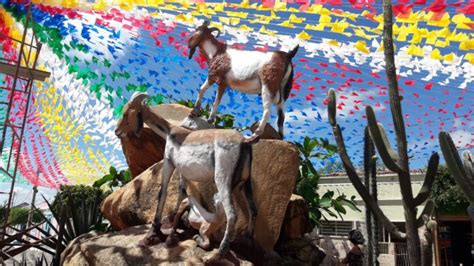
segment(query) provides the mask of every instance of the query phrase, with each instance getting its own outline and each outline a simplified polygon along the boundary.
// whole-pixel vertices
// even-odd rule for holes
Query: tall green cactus
[[[466,151],[463,155],[463,159],[462,161],[455,146],[449,134],[445,132],[439,132],[439,140],[442,152],[445,158],[448,167],[452,175],[470,203],[470,205],[468,208],[468,212],[472,220],[474,220],[474,161],[472,156],[470,152]]]
[[[373,142],[370,136],[368,127],[366,126],[364,136],[364,183],[373,199],[377,202],[377,190],[376,161],[377,159]],[[374,216],[370,208],[366,208],[366,227],[367,231],[368,247],[366,259],[366,265],[379,265],[377,258],[379,253],[378,250],[378,240],[379,236],[378,234],[379,230],[378,221],[377,217]]]
[[[399,94],[394,56],[392,24],[392,5],[391,0],[383,0],[384,12],[384,34],[383,38],[386,69],[386,73],[388,81],[390,104],[397,144],[397,152],[392,149],[383,126],[377,123],[375,113],[371,106],[366,107],[366,111],[369,131],[372,139],[383,162],[388,169],[395,172],[398,176],[405,216],[405,229],[406,235],[400,232],[396,226],[387,218],[367,189],[362,183],[347,153],[340,127],[336,122],[336,99],[334,90],[329,91],[329,101],[328,112],[329,120],[332,126],[341,159],[349,178],[364,201],[367,209],[368,207],[390,234],[397,238],[406,238],[408,255],[411,265],[430,265],[431,258],[422,257],[423,251],[432,249],[430,240],[422,246],[418,232],[418,228],[425,225],[429,220],[427,214],[432,213],[433,203],[429,201],[417,220],[417,207],[427,200],[435,177],[439,161],[439,157],[437,153],[432,154],[429,161],[428,168],[422,188],[415,198],[412,191],[407,146],[407,140],[401,105],[403,97]]]

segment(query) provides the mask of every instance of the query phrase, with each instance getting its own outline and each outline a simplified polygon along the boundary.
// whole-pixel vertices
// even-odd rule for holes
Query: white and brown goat
[[[209,122],[214,122],[218,107],[224,92],[227,87],[246,93],[262,95],[263,110],[263,114],[258,127],[253,136],[254,138],[262,134],[270,116],[272,104],[276,104],[278,111],[278,130],[283,139],[283,126],[285,118],[284,111],[284,103],[288,98],[292,87],[293,75],[293,68],[291,60],[297,52],[299,46],[288,52],[279,51],[269,52],[251,51],[239,50],[230,48],[225,44],[218,41],[211,32],[217,31],[217,38],[220,34],[220,30],[213,27],[209,28],[210,21],[206,21],[200,26],[199,26],[191,36],[188,43],[189,50],[189,57],[191,59],[197,48],[206,56],[209,68],[208,76],[204,83],[200,88],[192,115],[196,115],[201,106],[203,95],[209,87],[215,83],[219,84],[218,85],[217,93],[209,119]]]
[[[232,238],[236,221],[236,211],[232,198],[232,193],[235,188],[245,189],[250,219],[249,224],[249,236],[253,235],[254,224],[256,211],[253,201],[250,176],[251,160],[251,145],[237,130],[223,129],[209,129],[194,131],[181,127],[172,125],[151,109],[146,103],[148,96],[144,94],[138,94],[124,107],[123,116],[119,122],[115,134],[120,137],[130,127],[135,134],[139,135],[143,129],[144,123],[156,133],[166,140],[162,171],[162,180],[156,213],[152,228],[141,244],[151,245],[165,240],[165,235],[160,231],[162,211],[167,197],[167,189],[172,174],[175,169],[181,174],[180,193],[174,214],[179,205],[186,195],[186,180],[201,182],[214,181],[217,188],[217,201],[224,211],[227,222],[224,237],[220,244],[218,258],[226,254],[229,248],[229,243]],[[173,229],[177,229],[175,224]]]

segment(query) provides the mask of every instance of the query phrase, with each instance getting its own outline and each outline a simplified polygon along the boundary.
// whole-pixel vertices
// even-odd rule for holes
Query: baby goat
[[[120,137],[127,128],[131,128],[135,134],[139,135],[143,129],[144,123],[156,133],[166,140],[162,171],[162,182],[158,198],[158,203],[155,218],[151,229],[141,244],[152,245],[165,239],[165,235],[160,231],[162,211],[166,200],[168,184],[175,168],[181,175],[180,189],[181,193],[176,206],[179,206],[185,195],[186,180],[198,182],[214,181],[217,188],[217,202],[222,205],[226,218],[226,227],[223,240],[221,241],[216,259],[226,254],[229,249],[229,244],[233,234],[236,221],[236,212],[232,198],[233,189],[247,184],[245,194],[250,205],[249,216],[253,220],[249,224],[249,232],[251,237],[253,233],[256,209],[253,200],[250,183],[251,153],[251,145],[238,131],[225,129],[209,129],[193,131],[177,126],[172,125],[153,111],[146,103],[148,96],[144,94],[138,94],[124,107],[123,116],[118,124],[115,134]]]
[[[262,94],[263,110],[263,116],[256,131],[254,132],[253,137],[254,138],[262,134],[265,126],[269,119],[272,103],[277,104],[278,114],[278,127],[280,135],[283,139],[284,109],[284,103],[288,98],[292,87],[293,75],[293,68],[291,60],[296,54],[299,47],[298,45],[292,50],[288,52],[279,51],[271,52],[249,51],[244,51],[228,48],[226,44],[220,43],[211,33],[217,30],[217,38],[220,34],[220,30],[214,27],[208,28],[210,21],[205,21],[202,25],[198,27],[189,39],[188,46],[190,50],[189,55],[191,59],[197,47],[206,56],[209,67],[208,77],[200,89],[192,115],[196,115],[201,106],[203,95],[209,87],[215,83],[219,84],[218,85],[217,93],[209,119],[209,122],[214,122],[217,110],[225,89],[228,87],[245,93],[258,94]]]

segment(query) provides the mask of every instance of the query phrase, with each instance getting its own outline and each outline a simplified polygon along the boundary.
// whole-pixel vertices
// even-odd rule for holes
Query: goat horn
[[[147,94],[143,93],[140,93],[133,95],[131,101],[131,102],[136,103],[140,103],[149,98],[149,96]]]
[[[211,27],[213,28],[209,28],[210,32],[218,31],[216,32],[218,32],[216,38],[218,38],[219,37],[221,33],[220,29],[219,29],[215,27]]]
[[[206,27],[210,25],[210,20],[207,20],[203,22],[202,26],[206,26]]]

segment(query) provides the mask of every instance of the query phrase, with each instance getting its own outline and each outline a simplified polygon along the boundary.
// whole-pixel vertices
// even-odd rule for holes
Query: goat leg
[[[260,136],[264,131],[264,129],[270,117],[271,108],[272,104],[272,95],[267,86],[266,85],[262,85],[262,95],[263,111],[263,115],[258,126],[253,135],[258,136]]]
[[[178,197],[177,204],[173,212],[172,221],[172,228],[171,232],[167,238],[166,241],[166,245],[170,247],[176,245],[179,241],[176,231],[180,220],[185,211],[189,209],[190,205],[189,203],[189,199],[187,198],[186,185],[186,179],[182,176],[180,175],[179,195]]]
[[[284,127],[285,115],[283,109],[284,104],[283,102],[277,105],[278,115],[278,131],[280,135],[281,139],[285,138],[283,133]]]
[[[168,159],[163,159],[162,178],[162,182],[158,197],[158,201],[157,208],[154,220],[152,227],[147,235],[139,244],[149,246],[165,241],[166,237],[161,231],[161,217],[164,206],[166,200],[168,185],[173,172],[175,168],[171,161]]]
[[[212,110],[209,117],[207,121],[209,124],[213,124],[215,121],[216,116],[217,114],[217,110],[220,103],[223,95],[225,91],[226,87],[224,84],[219,84],[219,85],[214,103],[213,104]]]
[[[246,181],[244,187],[245,185],[245,190],[246,202],[248,206],[249,214],[248,212],[249,217],[248,226],[248,231],[246,237],[250,239],[252,239],[254,234],[255,225],[257,213],[257,210],[255,202],[253,196],[252,186],[251,182],[251,178],[249,177]]]
[[[206,79],[204,83],[200,88],[197,99],[195,103],[194,107],[191,113],[191,116],[194,117],[198,116],[201,109],[201,104],[204,94],[207,90],[213,83],[210,82],[209,79]]]

